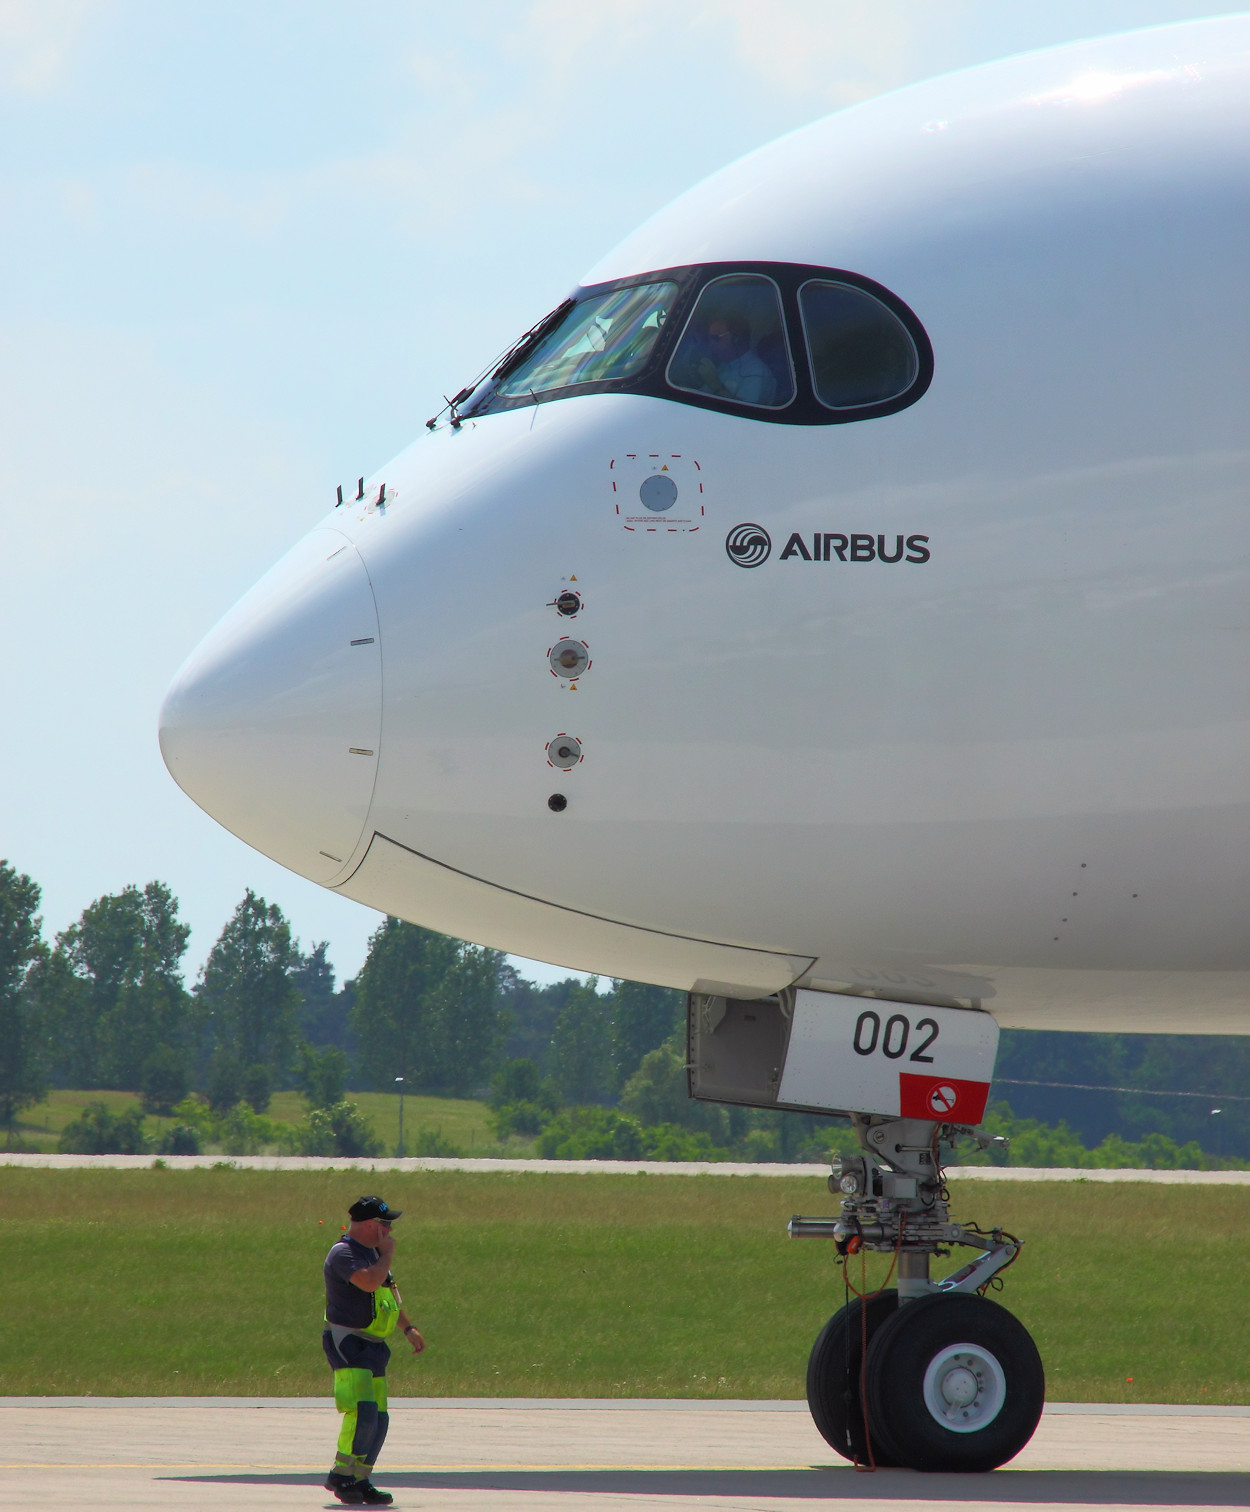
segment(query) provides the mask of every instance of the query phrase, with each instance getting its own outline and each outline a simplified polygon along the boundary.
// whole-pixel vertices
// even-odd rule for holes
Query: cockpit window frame
[[[815,285],[839,286],[852,289],[859,293],[868,292],[848,281],[825,278],[804,280],[795,291],[800,324],[804,343],[804,353],[807,361],[816,399],[825,408],[835,413],[858,411],[870,406],[863,404],[835,405],[822,397],[816,378],[816,365],[812,354],[813,322],[803,304],[804,292]],[[883,300],[875,299],[899,324],[910,343],[915,361],[915,370],[909,382],[897,392],[906,393],[914,386],[922,364],[921,354],[917,346],[915,336],[904,321]],[[890,399],[873,401],[874,404],[890,403]]]
[[[510,397],[499,396],[494,385],[516,361],[515,348],[492,374],[475,386],[458,409],[461,420],[597,393],[625,393],[659,398],[765,424],[823,426],[847,424],[894,414],[915,404],[930,387],[934,371],[933,347],[918,316],[902,299],[876,281],[850,270],[817,265],[753,261],[707,263],[649,270],[628,277],[575,288],[569,298],[533,329],[546,331],[557,314],[562,320],[571,304],[626,288],[665,282],[675,282],[678,290],[660,335],[641,369],[627,378],[594,381]],[[673,386],[667,380],[668,367],[704,287],[716,280],[733,275],[761,275],[773,281],[780,295],[788,356],[795,385],[795,395],[785,407],[768,408]],[[841,282],[878,300],[903,326],[915,347],[918,372],[910,385],[891,399],[844,409],[830,409],[816,394],[804,325],[798,299],[803,284],[813,281]]]
[[[757,412],[765,411],[780,413],[793,404],[798,396],[798,387],[795,378],[791,333],[788,328],[784,301],[780,287],[772,276],[737,269],[702,281],[697,296],[692,302],[681,329],[671,344],[670,353],[664,371],[665,381],[669,389],[684,396],[715,397],[702,390],[678,383],[673,374],[673,365],[679,356],[686,337],[691,330],[703,296],[717,284],[733,278],[759,278],[771,285],[776,297],[776,307],[780,322],[780,329],[790,383],[790,396],[781,404],[762,404],[744,401],[734,401],[735,411],[739,408]]]

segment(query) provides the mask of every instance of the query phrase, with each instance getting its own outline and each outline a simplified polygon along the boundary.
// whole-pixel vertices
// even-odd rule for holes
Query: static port
[[[549,662],[552,672],[559,677],[571,680],[576,679],[587,669],[590,660],[588,650],[582,642],[569,639],[565,639],[558,642],[549,653]]]
[[[554,604],[559,614],[565,617],[571,617],[576,615],[582,607],[582,602],[579,594],[571,590],[565,590],[559,594]]]
[[[677,486],[671,477],[666,474],[655,474],[644,480],[639,491],[640,500],[647,509],[654,512],[664,512],[671,508],[676,501],[679,492]]]
[[[546,747],[549,763],[553,766],[567,771],[579,764],[583,755],[580,741],[572,736],[561,734],[551,740]]]
[[[562,812],[567,808],[567,799],[563,794],[555,793],[550,796],[547,802],[550,810],[557,813]]]

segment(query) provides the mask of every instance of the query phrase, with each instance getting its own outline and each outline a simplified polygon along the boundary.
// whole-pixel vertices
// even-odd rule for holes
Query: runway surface
[[[1033,1441],[1010,1467],[988,1476],[934,1476],[894,1470],[861,1475],[838,1459],[815,1431],[803,1403],[429,1401],[398,1398],[392,1405],[392,1429],[376,1481],[395,1495],[395,1506],[465,1512],[604,1512],[733,1509],[784,1512],[819,1506],[915,1509],[971,1503],[980,1508],[1229,1508],[1250,1506],[1250,1408],[1049,1406]],[[0,1461],[12,1500],[60,1503],[85,1512],[154,1507],[177,1509],[269,1509],[339,1507],[320,1486],[333,1451],[338,1419],[329,1401],[201,1398],[145,1399],[0,1398]]]
[[[0,1166],[52,1169],[141,1169],[156,1166],[170,1170],[188,1170],[226,1165],[239,1169],[296,1171],[327,1170],[410,1173],[436,1171],[572,1174],[650,1174],[654,1175],[783,1178],[825,1178],[829,1172],[826,1163],[787,1164],[767,1163],[509,1159],[488,1157],[462,1157],[350,1158],[282,1156],[223,1156],[81,1155],[0,1151]],[[1072,1182],[1077,1181],[1236,1186],[1250,1185],[1250,1170],[1227,1171],[953,1166],[947,1171],[952,1181]]]

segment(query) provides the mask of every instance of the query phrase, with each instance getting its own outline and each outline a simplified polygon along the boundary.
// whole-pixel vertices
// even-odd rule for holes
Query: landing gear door
[[[718,998],[694,991],[686,999],[686,1064],[691,1096],[703,1102],[732,1102],[750,1108],[775,1108],[791,1034],[791,1020],[794,1013],[794,992],[784,992],[770,998]]]
[[[752,1002],[693,994],[688,999],[689,1081],[691,1097],[704,1100],[816,1112],[861,1112],[973,1125],[983,1118],[996,1058],[999,1028],[993,1017],[980,1011],[928,1006],[802,990]]]
[[[774,1107],[785,1064],[793,1011],[793,992],[756,1000],[744,1000],[694,993],[688,995],[688,1085],[691,1098],[748,1106]]]

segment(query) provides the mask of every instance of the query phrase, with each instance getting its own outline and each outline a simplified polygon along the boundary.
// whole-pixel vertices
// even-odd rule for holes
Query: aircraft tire
[[[1001,1306],[975,1294],[933,1294],[906,1304],[880,1327],[870,1342],[865,1367],[864,1389],[873,1434],[893,1463],[922,1471],[986,1472],[1008,1462],[1028,1443],[1041,1416],[1045,1390],[1044,1370],[1036,1346],[1022,1324]]]
[[[867,1306],[867,1331],[869,1343],[879,1328],[897,1312],[897,1291],[889,1290],[868,1298],[866,1305],[857,1298],[832,1316],[818,1335],[809,1357],[806,1382],[807,1400],[815,1426],[829,1445],[845,1459],[866,1462],[869,1457],[865,1438],[860,1388],[863,1357],[861,1309]],[[877,1439],[875,1422],[870,1418],[873,1458],[878,1465],[892,1465],[898,1462],[885,1456]]]

